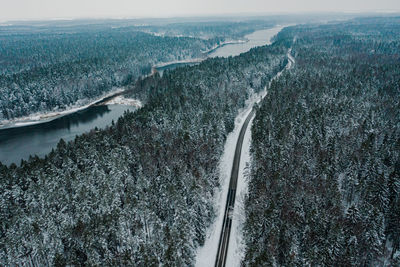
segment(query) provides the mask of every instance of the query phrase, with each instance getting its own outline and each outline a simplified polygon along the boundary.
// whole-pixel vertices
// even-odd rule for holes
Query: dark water
[[[187,62],[189,63],[173,63],[162,67],[158,67],[156,68],[160,75],[161,76],[163,75],[164,71],[168,70],[172,70],[177,68],[187,66],[191,66],[199,64],[200,63]]]
[[[96,127],[103,128],[111,124],[112,120],[116,121],[127,110],[133,111],[137,108],[131,106],[113,105],[107,106],[94,106],[84,110],[73,113],[49,122],[39,124],[20,127],[8,129],[0,130],[0,160],[3,164],[20,163],[21,159],[28,159],[30,155],[37,155],[42,157],[55,148],[61,137],[66,141],[74,140],[75,136],[87,132]]]

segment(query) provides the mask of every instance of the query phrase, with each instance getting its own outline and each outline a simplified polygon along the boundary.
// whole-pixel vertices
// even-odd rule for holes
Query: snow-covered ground
[[[110,100],[104,103],[104,104],[109,105],[121,105],[130,106],[134,106],[138,108],[141,108],[142,106],[142,104],[140,100],[130,98],[126,98],[122,96],[117,96]]]
[[[235,128],[228,136],[225,144],[223,156],[220,161],[220,178],[221,188],[216,190],[215,206],[217,214],[217,218],[208,230],[206,236],[206,240],[204,246],[199,248],[196,255],[196,267],[204,267],[213,266],[215,262],[224,214],[224,209],[226,202],[235,149],[239,134],[245,120],[252,109],[255,103],[259,103],[267,94],[267,86],[263,91],[257,94],[251,94],[251,96],[246,102],[245,108],[241,110],[235,120]],[[245,219],[244,201],[247,193],[248,183],[245,178],[250,160],[251,128],[253,118],[250,122],[245,134],[243,144],[239,169],[239,173],[231,232],[228,250],[226,266],[232,267],[239,266],[243,258],[245,250],[245,245],[243,240],[242,231]],[[278,78],[285,70],[293,67],[295,61],[291,54],[291,48],[287,54],[289,60],[287,66],[273,78],[273,80]]]

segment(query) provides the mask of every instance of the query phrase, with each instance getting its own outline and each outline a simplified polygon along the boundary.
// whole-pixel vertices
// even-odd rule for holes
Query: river
[[[236,56],[246,52],[255,47],[260,46],[266,45],[271,43],[271,39],[278,33],[280,32],[283,27],[281,26],[277,26],[269,29],[259,30],[245,36],[248,41],[244,43],[238,43],[225,45],[210,53],[207,57],[223,57]]]
[[[115,121],[127,110],[132,111],[136,110],[135,106],[113,105],[103,105],[99,106],[93,106],[83,110],[70,114],[64,116],[48,122],[37,124],[0,130],[0,161],[4,164],[8,165],[12,163],[20,163],[21,159],[28,159],[30,154],[35,154],[42,157],[51,151],[54,146],[55,148],[61,137],[66,141],[74,140],[75,136],[87,132],[96,127],[103,128]]]
[[[73,140],[75,136],[87,132],[96,127],[103,128],[111,124],[112,120],[116,121],[127,110],[133,111],[137,109],[133,106],[119,105],[110,105],[92,106],[86,109],[43,123],[18,127],[7,129],[0,129],[0,162],[7,165],[14,163],[19,164],[22,159],[28,159],[30,155],[36,155],[43,157],[55,147],[61,138],[67,141]],[[277,26],[270,29],[260,30],[245,36],[248,41],[245,43],[237,43],[224,45],[210,52],[206,57],[221,57],[236,56],[249,50],[254,47],[271,43],[271,38],[279,32],[283,27]],[[197,63],[177,63],[175,62],[159,68],[160,71],[170,70],[180,66]]]
[[[246,41],[248,42],[231,43],[223,45],[212,51],[207,54],[206,58],[222,57],[237,56],[248,51],[252,48],[265,45],[267,44],[271,44],[271,39],[285,27],[279,25],[272,28],[268,29],[259,30],[245,36]],[[194,62],[171,62],[170,64],[164,65],[161,67],[155,67],[162,77],[164,71],[168,70],[172,70],[176,68],[191,65],[195,65],[200,63],[201,61],[198,60]]]

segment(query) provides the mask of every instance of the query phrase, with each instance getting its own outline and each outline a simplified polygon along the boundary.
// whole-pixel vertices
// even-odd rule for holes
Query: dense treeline
[[[276,23],[270,20],[252,20],[236,22],[224,21],[206,21],[201,23],[195,22],[184,22],[171,23],[164,26],[158,25],[150,25],[141,27],[143,30],[168,36],[180,36],[178,35],[199,37],[207,39],[219,38],[219,40],[234,39],[238,39],[243,38],[243,36],[257,30],[268,28],[273,26]]]
[[[258,29],[272,26],[271,22],[261,21],[231,22],[201,22],[137,25],[132,21],[127,21],[99,21],[81,25],[72,23],[50,23],[43,22],[38,25],[22,25],[0,26],[0,107],[0,121],[29,115],[33,113],[64,109],[72,105],[82,104],[111,90],[115,87],[123,86],[143,75],[150,74],[152,64],[200,57],[204,56],[203,52],[209,50],[224,41],[241,38],[246,34]]]
[[[269,92],[257,112],[252,129],[252,165],[249,180],[249,193],[246,203],[245,241],[247,246],[244,264],[252,266],[400,266],[400,260],[400,37],[400,19],[396,18],[357,19],[346,23],[317,26],[301,26],[285,29],[277,38],[284,40],[297,39],[292,49],[296,60],[295,67],[271,85]]]
[[[43,159],[33,158],[26,162],[22,162],[21,167],[0,165],[0,266],[20,265],[32,261],[42,265],[47,264],[59,266],[71,265],[132,266],[193,266],[195,248],[204,242],[206,229],[214,215],[212,204],[214,190],[219,184],[218,164],[227,134],[233,129],[235,115],[251,92],[258,92],[266,86],[268,82],[285,64],[286,47],[278,42],[274,45],[255,49],[238,57],[209,59],[197,66],[181,68],[165,73],[162,78],[157,75],[138,81],[135,94],[146,96],[146,105],[134,113],[127,113],[114,124],[105,130],[96,130],[78,137],[70,143],[60,142],[55,150]]]
[[[123,86],[141,75],[150,74],[152,64],[203,56],[201,51],[206,50],[215,45],[218,40],[202,40],[197,38],[179,37],[160,37],[140,32],[134,27],[108,29],[71,33],[28,33],[6,34],[0,35],[0,101],[0,119],[9,119],[28,115],[32,113],[64,109],[69,105],[76,104],[78,100],[88,100],[101,95],[117,86]]]

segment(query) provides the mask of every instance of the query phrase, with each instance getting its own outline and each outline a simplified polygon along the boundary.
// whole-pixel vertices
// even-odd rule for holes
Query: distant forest
[[[205,52],[226,40],[242,38],[246,34],[259,28],[272,26],[271,23],[260,21],[245,22],[187,23],[177,23],[165,25],[127,26],[123,22],[115,23],[110,26],[106,24],[81,26],[57,26],[52,25],[42,26],[0,26],[0,121],[29,115],[33,113],[65,109],[69,106],[83,104],[117,87],[128,85],[141,76],[149,74],[153,65],[158,63],[179,60],[203,57]]]
[[[146,33],[138,32],[133,28],[124,28],[82,33],[52,34],[29,34],[6,36],[0,36],[1,47],[0,52],[2,59],[0,66],[0,119],[9,119],[28,115],[35,112],[41,112],[64,109],[80,100],[89,100],[110,91],[115,87],[127,85],[131,80],[136,80],[139,76],[149,74],[154,63],[200,57],[202,50],[206,50],[215,45],[214,40],[210,41],[193,38],[159,37]]]

